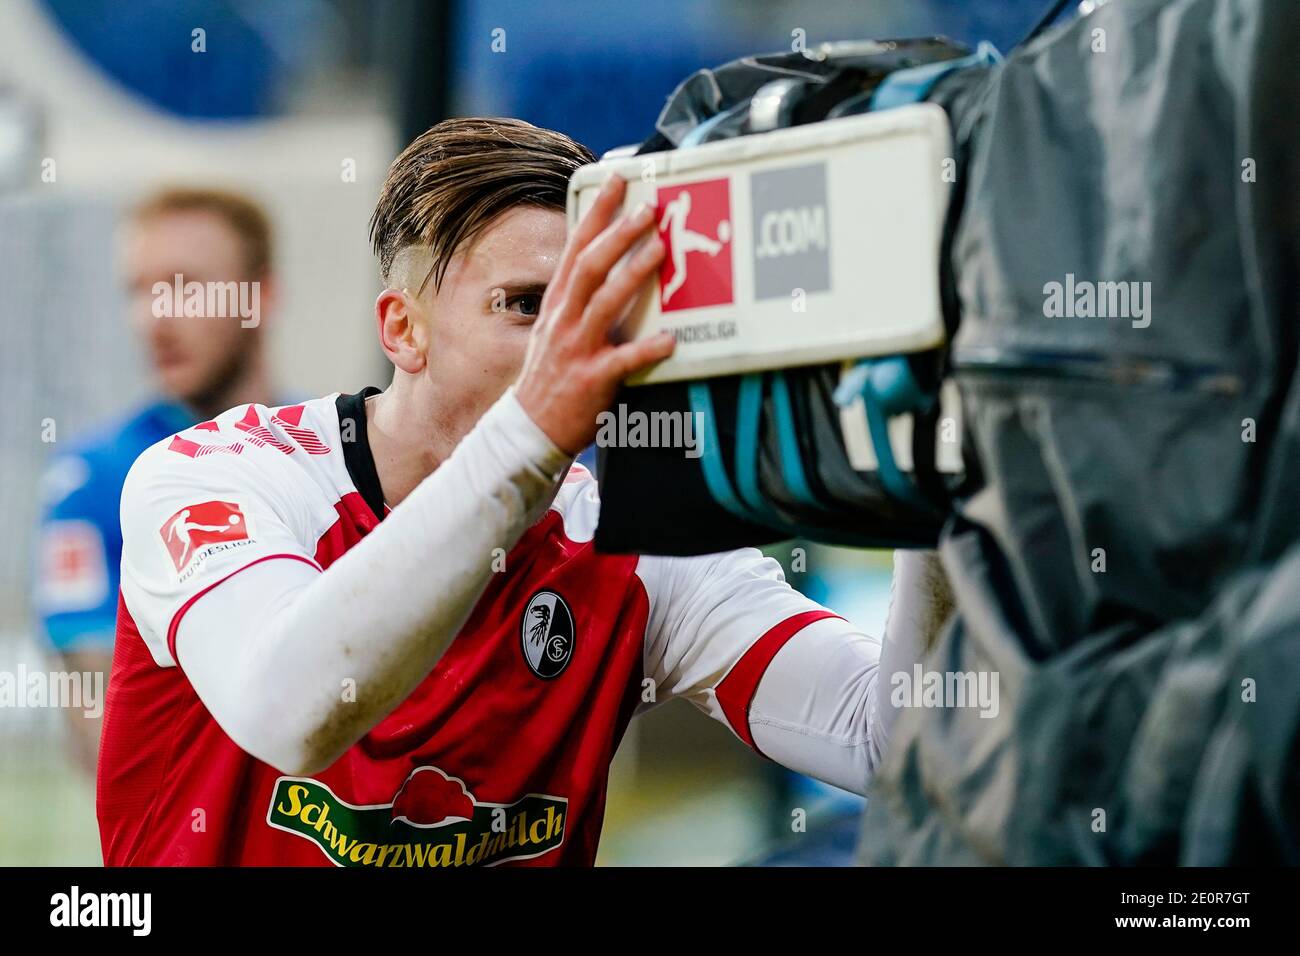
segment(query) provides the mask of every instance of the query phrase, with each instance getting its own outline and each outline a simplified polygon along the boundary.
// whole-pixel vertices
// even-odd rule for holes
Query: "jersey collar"
[[[355,487],[379,521],[385,515],[384,496],[368,438],[365,402],[367,398],[381,393],[382,389],[373,386],[364,388],[355,394],[340,394],[336,400],[336,407],[342,434],[347,434],[345,422],[351,419],[353,440],[342,442],[345,467]]]

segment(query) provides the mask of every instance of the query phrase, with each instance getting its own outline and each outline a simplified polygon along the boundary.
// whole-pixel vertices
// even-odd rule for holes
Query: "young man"
[[[118,639],[101,755],[98,808],[107,864],[333,864],[383,867],[591,863],[596,855],[609,761],[634,710],[685,696],[763,754],[801,771],[861,792],[879,758],[892,712],[881,673],[907,668],[935,622],[902,614],[884,648],[786,585],[776,564],[751,550],[692,559],[599,555],[590,544],[599,506],[592,477],[572,464],[624,377],[669,355],[671,338],[615,346],[608,335],[663,259],[650,208],[620,215],[624,184],[613,180],[566,243],[566,181],[592,155],[566,137],[513,120],[444,121],[412,143],[392,166],[371,225],[386,287],[375,306],[380,343],[395,369],[391,386],[280,409],[244,404],[150,448],[132,470],[123,496],[124,557]]]
[[[132,323],[145,345],[158,395],[148,403],[54,454],[46,470],[34,599],[48,642],[69,671],[107,674],[112,657],[122,544],[119,520],[120,491],[130,466],[144,449],[181,429],[239,403],[275,399],[267,366],[261,320],[273,306],[272,243],[269,219],[257,204],[241,195],[203,188],[172,188],[152,194],[133,209],[122,229],[120,252]],[[230,307],[221,315],[188,316],[174,308],[158,307],[157,283],[173,289],[178,274],[184,282],[258,282],[259,322],[253,323]],[[93,775],[100,734],[100,718],[68,710],[75,756]]]

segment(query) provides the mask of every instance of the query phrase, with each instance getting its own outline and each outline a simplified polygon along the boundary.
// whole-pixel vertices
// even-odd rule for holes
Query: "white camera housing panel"
[[[658,275],[617,330],[619,341],[649,336],[667,328],[678,339],[674,356],[631,381],[635,384],[691,379],[925,350],[944,342],[938,280],[941,233],[952,181],[951,135],[946,113],[934,104],[919,104],[643,156],[610,159],[578,169],[570,182],[567,211],[570,230],[588,209],[605,179],[615,173],[628,180],[625,208],[651,203],[667,254]]]

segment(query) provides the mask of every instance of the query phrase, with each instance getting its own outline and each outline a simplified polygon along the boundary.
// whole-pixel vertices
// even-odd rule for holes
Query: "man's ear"
[[[413,374],[423,371],[427,362],[418,321],[419,303],[408,291],[387,288],[378,295],[375,307],[379,337],[383,350],[397,369]]]

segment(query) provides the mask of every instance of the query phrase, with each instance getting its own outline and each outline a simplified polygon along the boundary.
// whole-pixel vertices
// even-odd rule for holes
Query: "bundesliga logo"
[[[665,258],[660,270],[660,304],[662,312],[729,304],[734,301],[731,249],[732,231],[729,180],[723,178],[661,188],[657,192],[657,214],[659,218],[659,235],[665,246]]]
[[[249,533],[245,516],[238,505],[232,502],[210,501],[183,508],[165,522],[159,532],[178,573],[182,573],[199,552],[210,545],[249,540]]]
[[[752,215],[752,260],[755,298],[759,300],[789,296],[797,288],[807,293],[830,291],[830,232],[825,163],[756,172],[749,180]],[[660,271],[660,311],[666,312],[734,303],[732,248],[733,231],[729,178],[717,179],[659,188],[657,197],[660,236],[667,254]]]

